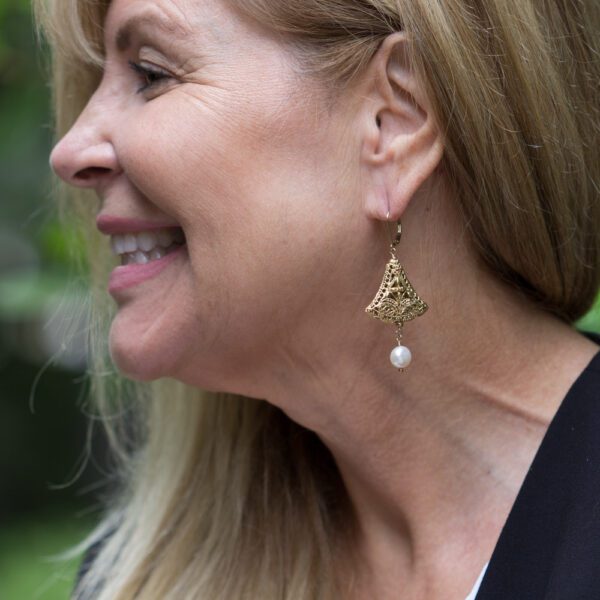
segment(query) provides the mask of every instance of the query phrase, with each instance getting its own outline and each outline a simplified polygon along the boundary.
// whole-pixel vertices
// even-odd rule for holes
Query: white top
[[[465,600],[476,600],[476,595],[479,589],[484,576],[486,570],[489,564],[489,560],[484,566],[473,588]]]

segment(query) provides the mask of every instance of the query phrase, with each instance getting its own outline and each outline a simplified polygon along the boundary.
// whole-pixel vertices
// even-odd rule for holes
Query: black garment
[[[503,528],[475,600],[600,600],[600,349],[572,385],[551,422],[526,476]],[[90,566],[102,541],[89,549],[80,567],[77,582]],[[600,345],[600,334],[582,331],[583,335]]]
[[[571,387],[551,422],[503,527],[475,600],[600,600],[600,354],[599,350]],[[591,340],[600,345],[600,335],[582,331]]]

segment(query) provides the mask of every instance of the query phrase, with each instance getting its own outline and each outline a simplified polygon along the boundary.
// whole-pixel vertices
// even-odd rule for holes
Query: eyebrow
[[[175,35],[176,38],[182,39],[190,33],[185,27],[163,16],[159,16],[155,13],[143,13],[131,17],[126,20],[124,24],[120,26],[115,37],[115,43],[116,47],[119,52],[124,52],[130,47],[132,34],[135,29],[143,25],[151,25],[171,35]]]

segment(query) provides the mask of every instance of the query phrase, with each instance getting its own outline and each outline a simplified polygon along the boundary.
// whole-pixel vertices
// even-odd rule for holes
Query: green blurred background
[[[24,0],[0,0],[0,551],[0,600],[67,599],[70,593],[79,559],[56,561],[52,557],[77,543],[93,526],[98,516],[96,483],[104,477],[96,459],[86,462],[87,426],[84,410],[86,360],[83,329],[83,295],[73,280],[74,269],[69,259],[67,236],[59,229],[50,193],[51,183],[48,160],[52,142],[46,50],[37,46],[29,3]],[[64,342],[67,329],[72,333],[69,343]],[[103,456],[96,443],[94,456]]]
[[[85,461],[87,439],[84,412],[86,358],[83,339],[83,295],[72,282],[73,267],[68,258],[66,234],[58,227],[50,193],[51,183],[48,161],[52,141],[46,50],[36,45],[29,4],[24,0],[0,0],[0,425],[0,600],[67,599],[71,590],[78,559],[54,562],[51,557],[81,540],[97,519],[98,482],[103,479],[101,442],[94,441],[94,461]],[[577,326],[600,332],[600,302]],[[66,328],[74,332],[67,345],[63,340]]]

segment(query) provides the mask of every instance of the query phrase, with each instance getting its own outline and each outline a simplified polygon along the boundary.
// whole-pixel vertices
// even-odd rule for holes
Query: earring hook
[[[402,230],[401,226],[401,222],[399,218],[396,223],[396,231],[393,239],[391,240],[390,245],[390,252],[392,256],[395,256],[394,252],[396,247],[400,242]]]

